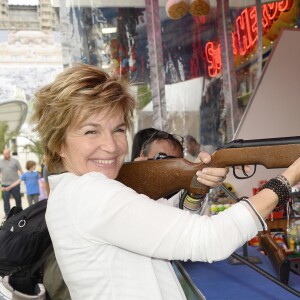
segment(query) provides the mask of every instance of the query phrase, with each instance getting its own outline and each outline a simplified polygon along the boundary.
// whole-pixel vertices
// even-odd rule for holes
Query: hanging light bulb
[[[174,20],[179,19],[186,15],[188,13],[189,9],[188,3],[187,0],[168,0],[166,4],[166,11],[167,15],[169,18]]]
[[[208,14],[210,10],[210,5],[209,0],[190,0],[189,7],[189,11],[191,15],[196,16],[203,16]]]

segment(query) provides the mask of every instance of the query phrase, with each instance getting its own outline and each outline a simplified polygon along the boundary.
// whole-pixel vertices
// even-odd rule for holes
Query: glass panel
[[[233,27],[233,39],[235,63],[236,71],[238,103],[239,111],[238,116],[239,120],[241,119],[253,92],[261,75],[261,68],[265,63],[280,32],[284,28],[292,28],[296,26],[299,15],[299,0],[287,0],[285,1],[263,1],[260,12],[256,10],[255,1],[241,1],[235,1],[235,6],[231,8],[231,16]],[[262,49],[258,47],[259,38],[262,39],[261,43]],[[257,16],[261,16],[260,24],[258,23]],[[261,33],[258,29],[260,25],[262,29]]]
[[[167,114],[167,127],[163,129],[183,136],[189,134],[194,136],[201,144],[202,149],[210,151],[227,140],[228,112],[223,92],[222,65],[219,26],[222,18],[218,13],[217,0],[189,0],[186,14],[177,19],[171,19],[165,10],[170,1],[160,0],[159,20],[161,25],[163,70],[156,70],[165,74],[165,95]],[[64,58],[65,67],[76,60],[95,65],[129,79],[136,84],[135,90],[138,101],[138,108],[136,112],[134,131],[148,127],[153,127],[154,121],[152,99],[150,84],[150,66],[152,62],[149,53],[146,18],[145,1],[78,1],[70,6],[67,1],[60,1],[59,5]],[[229,0],[232,44],[234,59],[233,71],[236,75],[237,87],[237,98],[238,114],[230,117],[240,120],[261,75],[262,65],[268,56],[281,28],[294,27],[299,21],[299,0],[273,1],[262,1],[261,11],[256,12],[256,0]],[[208,11],[203,15],[191,15],[192,2],[208,3]],[[262,17],[262,24],[257,21],[258,12]],[[262,35],[258,30],[262,27]],[[260,40],[263,48],[259,47]]]
[[[203,106],[203,100],[205,96],[207,85],[210,80],[208,76],[208,62],[205,53],[205,46],[208,41],[216,39],[217,35],[216,8],[216,1],[209,1],[209,11],[205,15],[199,16],[192,15],[189,11],[183,18],[175,20],[171,19],[167,16],[165,8],[161,8],[160,13],[162,28],[162,32],[164,63],[166,82],[165,88],[168,117],[169,130],[177,133],[183,136],[188,135],[192,135],[199,141],[203,141],[202,135],[211,136],[217,130],[215,124],[214,116],[208,116],[209,120],[205,117],[209,114],[202,115],[199,108]],[[215,103],[209,99],[209,103],[213,107]],[[192,2],[196,1],[190,1],[190,9]],[[206,141],[203,142],[211,143]]]

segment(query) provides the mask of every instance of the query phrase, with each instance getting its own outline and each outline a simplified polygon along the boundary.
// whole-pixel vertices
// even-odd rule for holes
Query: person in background
[[[169,157],[179,158],[183,158],[183,138],[179,135],[175,134],[171,134],[163,131],[157,130],[143,143],[140,153],[139,157],[134,160],[141,160],[152,159],[157,158],[158,153],[161,153]]]
[[[142,161],[150,159],[178,158],[183,158],[183,138],[180,136],[175,134],[171,134],[164,131],[157,130],[142,144],[140,151],[140,156],[135,158],[135,161]],[[173,193],[165,196],[166,200],[172,197],[177,193]]]
[[[49,176],[49,180],[51,192],[48,200],[46,220],[58,263],[61,269],[63,277],[69,289],[72,300],[95,299],[135,300],[139,299],[160,300],[186,300],[185,295],[169,261],[173,259],[211,262],[224,259],[266,227],[264,220],[277,205],[284,205],[290,197],[290,187],[300,181],[300,158],[296,161],[279,176],[270,180],[263,190],[248,199],[244,199],[221,213],[212,217],[196,215],[169,205],[163,205],[160,200],[154,201],[145,195],[138,193],[116,180],[128,151],[127,132],[130,126],[135,106],[135,102],[130,85],[121,78],[110,76],[95,66],[79,64],[65,70],[51,83],[37,91],[33,115],[34,128],[39,133],[47,160],[49,171],[58,174]],[[220,186],[227,175],[228,169],[207,167],[195,172],[198,181],[206,186],[213,187]],[[199,158],[205,163],[209,163],[212,157],[207,153],[200,153]]]
[[[135,159],[135,161],[141,161],[149,159],[179,158],[184,158],[183,143],[183,138],[179,135],[158,130],[153,133],[148,140],[146,140],[142,146],[140,153],[140,156]],[[178,200],[178,204],[172,203],[176,206],[178,206],[183,209],[188,210],[193,213],[199,214],[204,212],[207,205],[205,207],[206,200],[205,195],[190,194],[185,190],[181,190],[183,191],[178,191],[180,196]],[[174,193],[165,196],[166,200],[172,198],[176,193]],[[191,161],[193,162],[197,161],[197,158],[192,157]],[[246,169],[250,167],[247,165]]]
[[[184,135],[184,150],[195,159],[198,155],[200,152],[200,145],[194,137],[190,135],[186,135],[185,137]]]
[[[39,201],[47,199],[48,197],[46,193],[44,181],[44,178],[40,176],[39,181],[39,189],[40,193],[39,195],[39,199],[38,199]]]
[[[15,186],[20,185],[20,181],[24,181],[26,189],[26,193],[29,206],[39,201],[39,197],[40,193],[39,184],[40,175],[39,174],[36,170],[36,162],[31,160],[26,161],[26,166],[27,172],[23,173],[20,177],[20,178],[10,185],[5,188],[5,191],[9,191],[13,189]]]
[[[10,149],[4,149],[3,154],[4,158],[0,160],[0,173],[2,176],[2,195],[4,206],[5,217],[6,219],[11,208],[10,204],[10,200],[11,194],[15,200],[16,206],[22,207],[21,193],[20,188],[20,183],[15,186],[11,189],[7,190],[6,188],[19,179],[19,174],[22,175],[23,171],[20,164],[18,160],[12,157],[11,158],[11,153]]]
[[[48,168],[46,164],[44,164],[43,170],[43,174],[42,174],[44,181],[44,185],[46,197],[47,198],[49,197],[50,191],[49,181],[48,179],[49,175]]]
[[[46,191],[45,185],[45,181],[43,177],[44,170],[45,164],[45,157],[43,156],[40,166],[39,171],[38,169],[39,175],[39,191],[40,189],[39,201],[44,200],[48,198],[48,195]]]
[[[140,130],[135,134],[132,145],[131,157],[131,161],[133,161],[138,157],[140,156],[141,150],[144,143],[146,141],[158,130],[154,128],[147,128]]]

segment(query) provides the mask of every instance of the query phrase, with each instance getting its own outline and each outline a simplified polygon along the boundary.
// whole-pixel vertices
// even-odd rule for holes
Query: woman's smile
[[[115,161],[115,159],[108,159],[110,160],[106,159],[107,160],[102,159],[100,160],[91,160],[100,165],[110,165],[114,163]]]
[[[62,147],[61,154],[66,171],[73,172],[78,175],[82,175],[89,172],[100,172],[112,179],[116,178],[124,160],[128,147],[126,132],[127,128],[124,122],[123,114],[116,113],[113,115],[105,111],[105,112],[96,113],[82,123],[77,125],[73,128],[69,129],[66,135],[65,141]]]

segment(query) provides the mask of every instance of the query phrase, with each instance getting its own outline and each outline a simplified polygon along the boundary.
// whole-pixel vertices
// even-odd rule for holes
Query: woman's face
[[[112,179],[116,178],[125,158],[128,148],[126,133],[127,128],[124,122],[124,117],[120,112],[113,115],[104,111],[91,116],[82,123],[67,131],[65,141],[62,147],[60,155],[61,155],[65,169],[70,172],[80,175],[90,172],[100,172]]]

